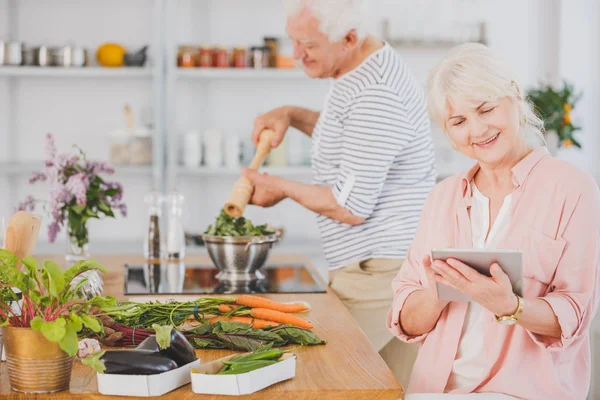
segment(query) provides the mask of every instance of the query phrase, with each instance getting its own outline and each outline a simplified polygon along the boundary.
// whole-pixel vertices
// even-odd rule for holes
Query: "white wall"
[[[60,148],[67,151],[71,143],[78,143],[93,157],[104,158],[108,157],[107,132],[123,125],[122,108],[125,103],[131,104],[138,120],[141,110],[151,105],[151,81],[141,79],[83,79],[14,78],[15,97],[9,98],[9,78],[0,78],[0,163],[14,156],[18,160],[40,160],[43,153],[43,134],[48,131],[55,132]],[[369,30],[380,35],[382,18],[389,17],[392,36],[415,32],[438,35],[458,22],[486,20],[489,44],[512,64],[523,86],[530,87],[557,70],[547,60],[552,60],[555,43],[548,31],[552,26],[543,15],[554,15],[547,4],[557,4],[558,0],[507,0],[500,2],[487,0],[421,1],[418,9],[412,1],[371,0]],[[43,43],[58,45],[71,42],[93,48],[106,41],[117,41],[133,49],[150,42],[153,28],[151,22],[152,0],[109,0],[101,2],[69,0],[17,0],[16,38],[32,45]],[[294,104],[319,109],[328,87],[327,81],[203,81],[185,80],[177,83],[174,130],[168,135],[179,135],[189,129],[203,131],[209,128],[218,128],[228,135],[234,134],[247,139],[255,116],[281,104]],[[210,44],[227,46],[260,44],[263,36],[285,36],[283,9],[279,0],[258,0],[250,2],[241,0],[179,0],[171,32],[178,44]],[[571,14],[562,12],[565,36],[561,36],[561,72],[577,78],[586,67],[586,102],[574,116],[586,120],[584,153],[573,153],[572,159],[595,175],[598,167],[594,160],[599,145],[591,128],[597,128],[598,77],[590,73],[593,67],[578,62],[582,53],[597,55],[598,42],[590,24],[583,38],[578,25],[586,16],[583,0],[579,0],[580,7],[568,8]],[[227,195],[235,178],[189,177],[180,178],[176,185],[187,197],[187,230],[202,231],[216,214]],[[102,221],[92,227],[92,240],[141,240],[145,218],[142,196],[151,189],[150,177],[122,175],[131,214],[127,221]],[[248,216],[259,222],[279,223],[286,226],[288,237],[300,241],[319,240],[313,214],[290,202],[285,202],[270,210],[249,209]],[[445,54],[446,50],[401,49],[401,54],[424,86],[429,69]],[[449,150],[444,137],[436,131],[440,173],[444,174],[465,168],[469,163]],[[6,39],[9,0],[0,0],[0,38]],[[21,198],[33,190],[22,176],[12,196]],[[13,206],[4,194],[0,199],[1,214],[9,215]],[[8,135],[16,135],[16,152],[8,153]],[[14,119],[16,132],[8,132],[8,112]],[[309,141],[301,139],[293,145],[309,146]],[[8,181],[0,176],[0,185]]]

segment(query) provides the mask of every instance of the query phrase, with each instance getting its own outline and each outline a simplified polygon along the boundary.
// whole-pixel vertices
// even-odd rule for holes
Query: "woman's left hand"
[[[491,278],[483,275],[467,265],[455,259],[449,259],[445,261],[439,260],[435,260],[432,265],[433,269],[436,273],[435,277],[436,281],[466,294],[479,304],[497,316],[511,315],[518,309],[518,300],[513,291],[509,278],[503,271],[497,263],[491,264],[490,269]]]

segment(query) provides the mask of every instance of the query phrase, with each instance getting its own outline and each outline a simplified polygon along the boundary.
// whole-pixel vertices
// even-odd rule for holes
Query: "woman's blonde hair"
[[[521,129],[525,135],[533,134],[543,138],[542,133],[544,129],[543,122],[535,113],[531,104],[519,88],[515,80],[513,72],[485,45],[476,43],[466,43],[453,48],[445,59],[440,62],[430,73],[428,83],[428,107],[430,115],[442,130],[447,133],[446,121],[448,116],[448,106],[469,102],[480,103],[486,101],[493,101],[506,97],[513,97],[519,104]]]

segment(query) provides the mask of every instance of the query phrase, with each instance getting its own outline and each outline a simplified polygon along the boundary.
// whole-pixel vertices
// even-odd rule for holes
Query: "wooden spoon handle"
[[[243,212],[251,197],[253,189],[251,182],[243,176],[237,180],[228,199],[225,204],[224,209],[227,214],[236,218],[243,216]],[[248,168],[251,170],[257,171],[268,155],[271,149],[271,140],[274,134],[274,132],[270,130],[264,130],[260,135],[256,153]]]
[[[23,211],[18,211],[10,220],[6,232],[6,250],[10,251],[16,255],[19,261],[17,267],[20,267],[20,260],[33,254],[39,234],[41,223],[41,217],[37,215],[33,215]]]

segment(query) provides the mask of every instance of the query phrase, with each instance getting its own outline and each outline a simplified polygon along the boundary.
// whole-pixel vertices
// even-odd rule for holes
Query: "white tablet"
[[[496,249],[492,250],[476,249],[432,249],[432,260],[440,260],[445,261],[450,258],[458,260],[469,266],[485,276],[491,276],[489,269],[493,263],[497,263],[508,276],[512,285],[515,294],[522,296],[522,252],[519,250],[512,250]],[[469,296],[450,287],[436,282],[438,297],[440,300],[451,301],[473,301]]]

